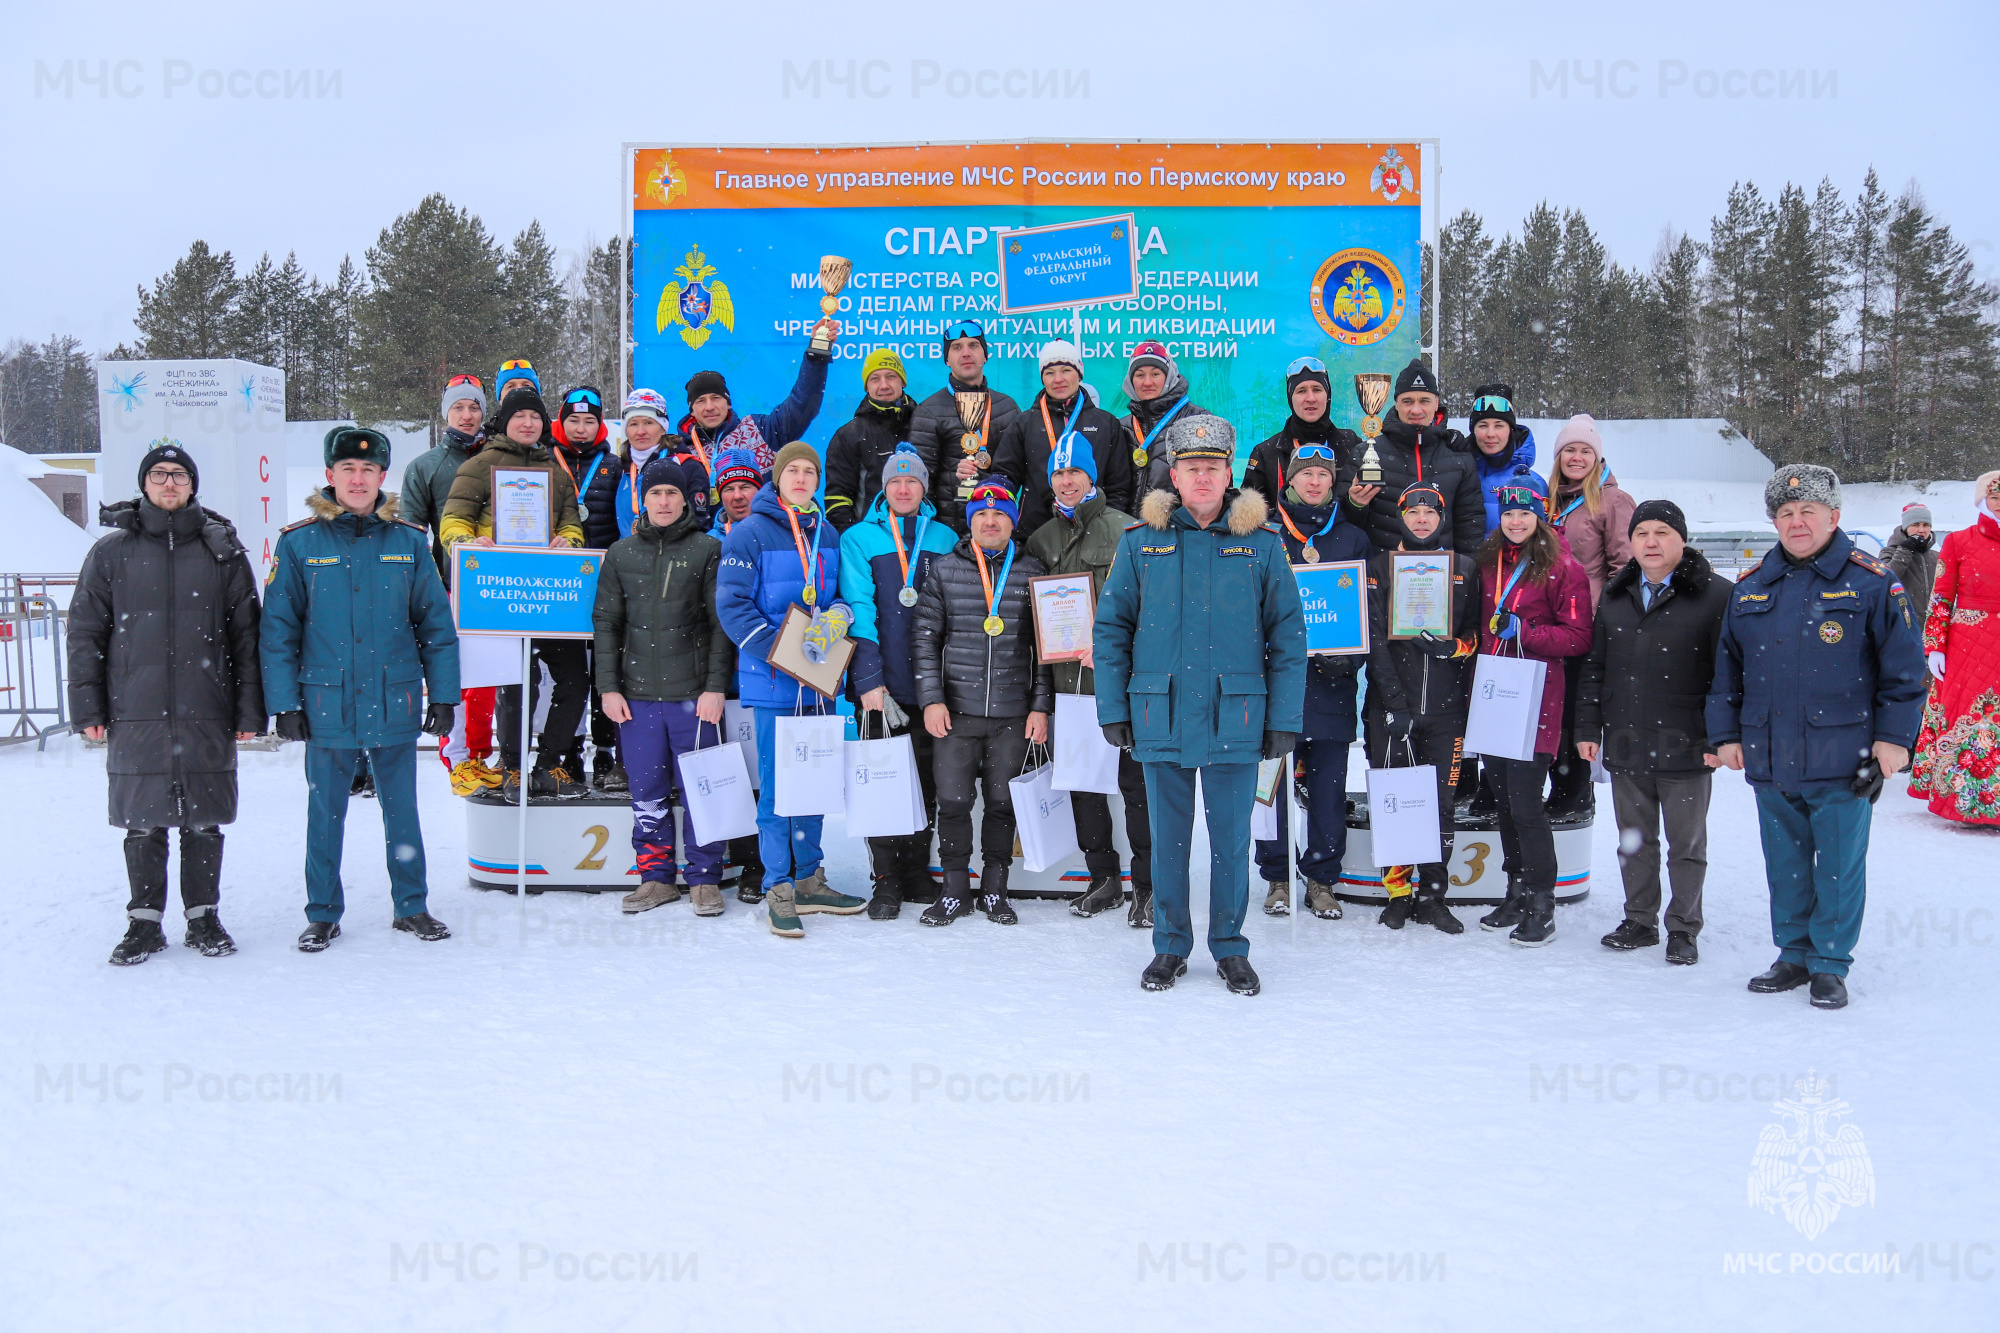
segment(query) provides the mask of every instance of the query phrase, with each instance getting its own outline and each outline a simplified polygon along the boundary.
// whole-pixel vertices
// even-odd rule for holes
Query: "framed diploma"
[[[769,658],[770,665],[806,687],[830,698],[837,697],[842,676],[856,650],[852,640],[844,637],[835,643],[825,662],[813,663],[804,654],[804,638],[812,623],[812,616],[801,606],[795,603],[788,608]]]
[[[1388,602],[1388,636],[1392,639],[1415,638],[1427,633],[1443,638],[1451,638],[1453,631],[1451,620],[1453,585],[1452,552],[1392,553],[1393,572]]]
[[[1366,564],[1365,560],[1293,566],[1307,633],[1308,655],[1361,655],[1370,650],[1366,594]]]
[[[1035,576],[1029,580],[1030,599],[1033,611],[1037,657],[1040,664],[1080,661],[1090,649],[1095,610],[1092,576],[1086,573]]]
[[[496,467],[491,470],[491,496],[492,538],[496,545],[547,548],[552,541],[552,490],[551,471],[547,468]]]

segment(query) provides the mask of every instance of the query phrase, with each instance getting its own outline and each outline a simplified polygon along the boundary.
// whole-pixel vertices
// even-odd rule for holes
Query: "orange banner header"
[[[639,210],[997,205],[1050,206],[1235,206],[1418,205],[1422,145],[1348,142],[1275,144],[1047,143],[882,146],[837,148],[641,147],[634,149],[633,207]]]

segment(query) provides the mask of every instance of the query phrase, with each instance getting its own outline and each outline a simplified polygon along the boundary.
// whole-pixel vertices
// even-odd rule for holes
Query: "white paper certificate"
[[[552,538],[550,508],[551,482],[548,469],[495,467],[492,471],[492,491],[491,508],[494,543],[503,546],[549,547]]]
[[[1392,555],[1393,575],[1389,606],[1389,637],[1411,639],[1427,632],[1442,638],[1451,637],[1452,573],[1452,554],[1448,552],[1430,553],[1399,553]]]
[[[1035,622],[1037,653],[1041,663],[1078,661],[1089,651],[1095,614],[1093,582],[1088,572],[1073,574],[1038,576],[1030,580],[1030,592]]]

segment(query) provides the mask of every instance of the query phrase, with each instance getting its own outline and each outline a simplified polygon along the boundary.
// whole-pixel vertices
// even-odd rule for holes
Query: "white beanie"
[[[1038,371],[1045,371],[1051,364],[1067,364],[1077,369],[1080,374],[1083,369],[1082,355],[1076,346],[1067,340],[1055,339],[1044,344],[1040,351],[1038,359]]]

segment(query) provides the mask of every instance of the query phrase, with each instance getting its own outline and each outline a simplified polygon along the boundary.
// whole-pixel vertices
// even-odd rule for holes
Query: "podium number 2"
[[[607,826],[595,825],[585,829],[583,836],[593,838],[594,842],[590,850],[575,868],[581,870],[602,870],[606,864],[606,859],[602,854],[610,836]]]

